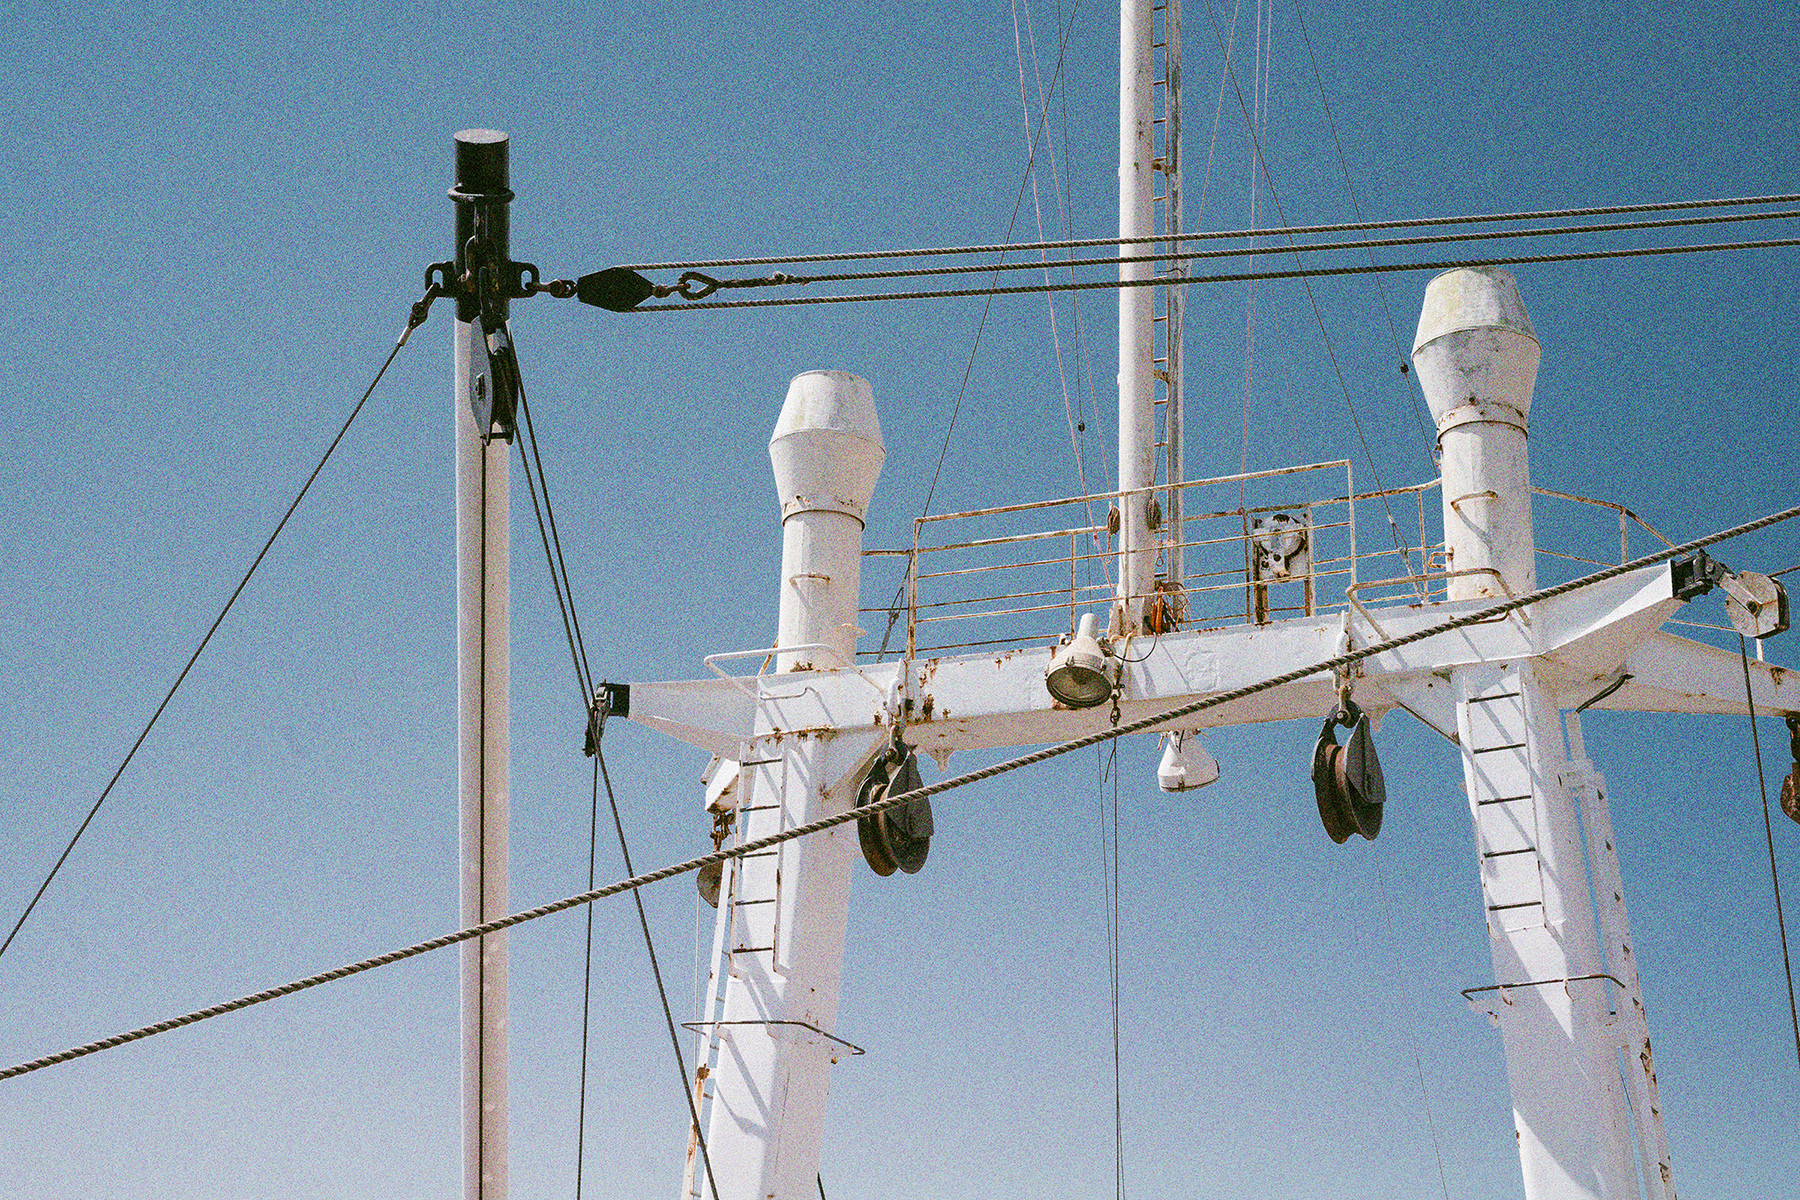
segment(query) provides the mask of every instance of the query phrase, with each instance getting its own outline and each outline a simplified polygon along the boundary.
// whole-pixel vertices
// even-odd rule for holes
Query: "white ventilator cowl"
[[[847,372],[822,370],[804,373],[792,379],[769,445],[783,525],[783,560],[777,643],[777,671],[849,667],[855,656],[863,526],[885,456],[870,383]]]

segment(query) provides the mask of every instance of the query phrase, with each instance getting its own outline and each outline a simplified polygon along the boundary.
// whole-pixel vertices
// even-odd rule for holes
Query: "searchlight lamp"
[[[1111,697],[1118,664],[1094,634],[1095,616],[1088,612],[1082,616],[1077,632],[1057,650],[1046,673],[1046,687],[1056,701],[1070,708],[1083,709],[1102,704]]]

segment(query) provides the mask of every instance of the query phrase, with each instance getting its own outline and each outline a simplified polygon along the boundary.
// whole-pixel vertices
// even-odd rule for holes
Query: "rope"
[[[1102,280],[1078,283],[936,290],[732,301],[708,301],[678,304],[641,305],[629,310],[630,314],[725,309],[1004,295],[1065,291],[1080,291],[1142,286],[1174,286],[1192,284],[1388,273],[1401,271],[1442,270],[1470,267],[1552,263],[1794,246],[1800,244],[1800,237],[1666,247],[1654,247],[1473,259],[1463,259],[1407,263],[1188,276],[1164,276],[1141,280]]]
[[[288,507],[208,628],[44,879],[0,946],[0,955],[4,955],[98,813],[133,759],[262,563],[277,539],[343,439],[417,324],[409,323]]]
[[[1795,990],[1774,848],[1766,782],[1749,672],[1747,647],[1744,637],[1739,634],[1740,655],[1745,684],[1746,700],[1755,754],[1776,912],[1793,1027],[1797,1060],[1800,1060],[1800,1008],[1796,1007]]]
[[[1241,238],[1282,237],[1292,234],[1359,232],[1447,225],[1460,225],[1692,210],[1725,207],[1800,203],[1800,194],[1773,195],[1504,213],[1325,224],[1276,229],[1247,229],[1151,235],[1133,238],[1070,239],[1026,244],[979,245],[801,255],[701,260],[680,262],[621,264],[621,269],[644,272],[698,268],[814,263],[982,254]]]
[[[86,1056],[455,945],[672,878],[730,858],[752,854],[886,810],[1030,766],[1125,735],[1149,731],[1159,725],[1252,696],[1316,674],[1336,672],[1365,659],[1462,628],[1493,621],[1513,611],[1800,516],[1799,505],[1706,536],[1429,626],[1265,679],[939,781],[859,807],[584,892],[264,990],[0,1070],[0,1081]]]

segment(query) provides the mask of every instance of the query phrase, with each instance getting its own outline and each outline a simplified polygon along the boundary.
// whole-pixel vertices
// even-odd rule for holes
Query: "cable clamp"
[[[630,685],[602,681],[589,703],[584,756],[593,757],[598,753],[606,721],[609,716],[629,717]]]

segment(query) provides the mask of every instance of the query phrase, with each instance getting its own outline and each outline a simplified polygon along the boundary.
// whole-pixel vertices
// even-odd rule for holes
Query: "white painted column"
[[[1637,1195],[1636,1171],[1625,1146],[1626,1120],[1613,1042],[1605,1025],[1608,979],[1597,938],[1576,800],[1561,778],[1566,762],[1559,713],[1534,664],[1530,660],[1457,668],[1452,678],[1458,697],[1458,729],[1498,991],[1490,993],[1503,1035],[1526,1200],[1618,1200]],[[1514,281],[1505,270],[1481,268],[1446,271],[1427,288],[1413,355],[1439,430],[1445,533],[1453,571],[1448,598],[1458,600],[1525,594],[1536,586],[1526,445],[1527,425],[1540,349]]]
[[[1122,239],[1153,236],[1152,15],[1150,5],[1129,0],[1121,6],[1119,150],[1119,235]],[[1151,286],[1122,286],[1119,295],[1119,475],[1120,492],[1148,488],[1154,483],[1155,455],[1154,380],[1154,298]],[[1142,491],[1121,500],[1118,590],[1127,630],[1139,628],[1144,598],[1154,586],[1155,548],[1148,522],[1150,493]],[[1154,263],[1120,263],[1120,282],[1153,279]],[[1152,253],[1153,245],[1120,245],[1121,259]]]
[[[728,962],[720,1041],[707,1124],[707,1148],[720,1200],[808,1200],[815,1195],[831,1064],[845,1051],[834,1041],[851,877],[858,850],[857,828],[851,823],[742,860],[732,891],[720,901],[734,906],[719,926],[731,941],[720,956]],[[755,739],[745,747],[746,788],[737,812],[743,840],[759,838],[851,808],[863,772],[886,741],[882,730],[835,735],[781,733],[778,698],[794,691],[806,671],[837,668],[854,656],[863,519],[885,454],[868,383],[843,372],[809,372],[793,380],[770,446],[785,528],[776,674],[765,676]]]

